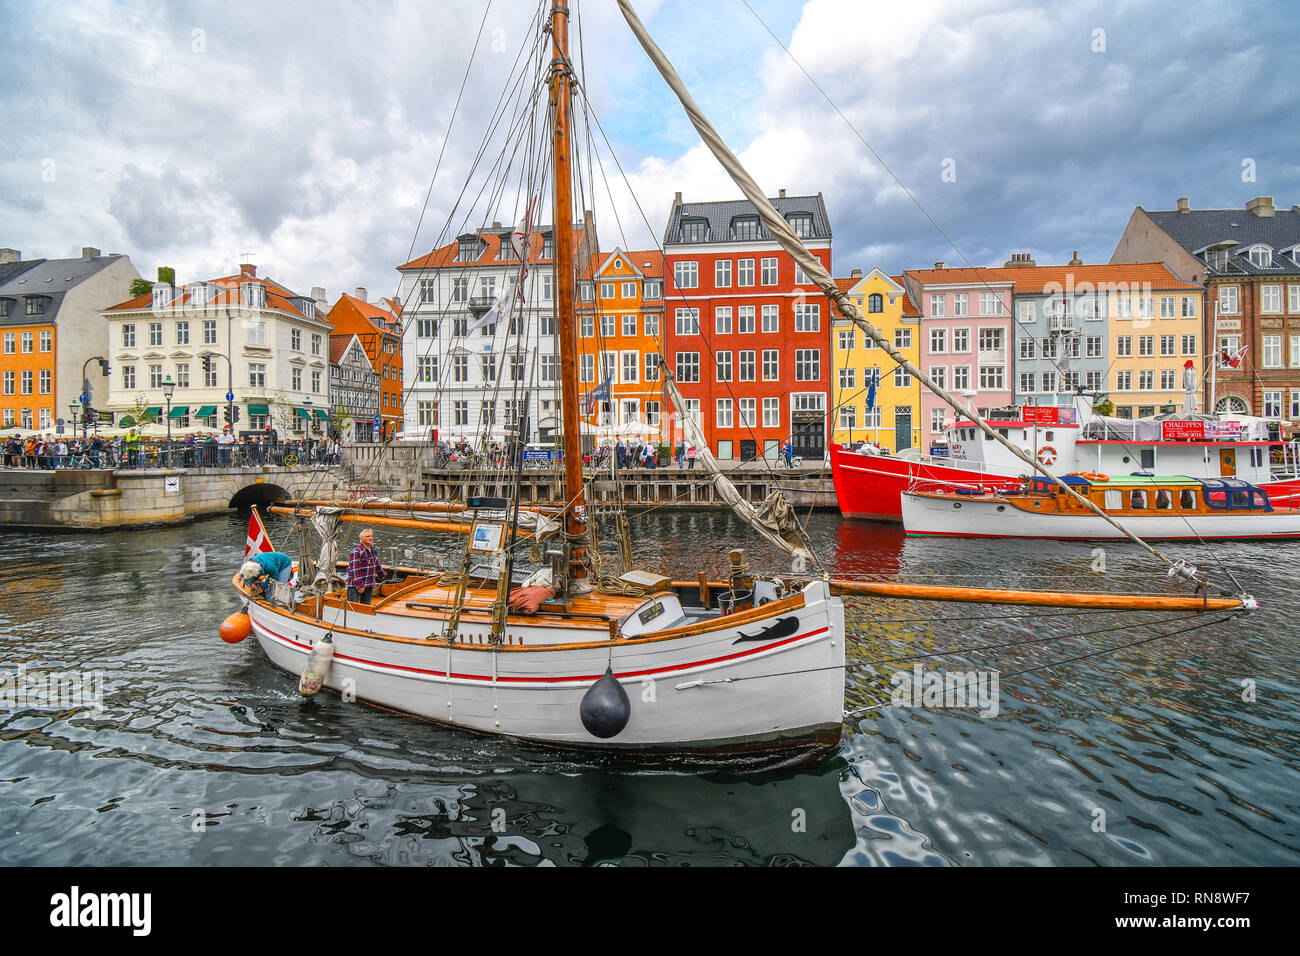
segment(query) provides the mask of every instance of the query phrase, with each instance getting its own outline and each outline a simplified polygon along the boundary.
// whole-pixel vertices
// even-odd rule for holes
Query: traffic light
[[[228,404],[224,409],[223,415],[224,419],[224,423],[228,426],[232,424],[231,409]]]
[[[210,354],[204,354],[202,357],[202,365],[204,373],[210,373],[212,369],[212,358]]]
[[[238,423],[240,420],[240,411],[238,406],[234,406],[233,412],[234,416],[234,423]]]

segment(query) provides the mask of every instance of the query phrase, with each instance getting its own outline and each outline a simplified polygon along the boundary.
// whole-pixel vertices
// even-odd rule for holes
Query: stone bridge
[[[0,527],[86,530],[141,527],[182,523],[200,516],[258,504],[260,508],[281,499],[303,497],[342,499],[385,493],[382,489],[352,484],[342,468],[251,466],[239,468],[150,469],[140,470],[64,470],[0,469]]]

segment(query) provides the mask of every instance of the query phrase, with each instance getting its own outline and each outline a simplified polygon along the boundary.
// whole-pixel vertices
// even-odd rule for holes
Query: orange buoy
[[[226,618],[220,626],[220,638],[227,643],[234,644],[239,643],[249,636],[251,629],[251,622],[249,616],[244,613],[235,613]]]

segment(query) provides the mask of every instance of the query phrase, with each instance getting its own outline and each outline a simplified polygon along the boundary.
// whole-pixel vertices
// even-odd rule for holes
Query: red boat
[[[1056,473],[1083,472],[1121,476],[1161,473],[1200,478],[1238,477],[1264,490],[1274,507],[1300,507],[1300,467],[1296,443],[1281,442],[1262,420],[1220,421],[1213,416],[1166,416],[1150,419],[1125,420],[1096,417],[1078,425],[1072,409],[1021,408],[1014,419],[991,419],[987,423]],[[843,517],[892,522],[901,522],[901,493],[922,484],[927,490],[975,493],[1011,489],[1029,468],[968,421],[947,428],[947,454],[898,458],[865,446],[853,451],[831,444],[829,454],[836,497]]]

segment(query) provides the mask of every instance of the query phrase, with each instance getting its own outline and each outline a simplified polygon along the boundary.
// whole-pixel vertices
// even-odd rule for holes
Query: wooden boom
[[[470,535],[473,524],[390,517],[381,515],[363,514],[339,514],[339,521],[369,524],[380,526],[405,528],[426,531],[436,531]],[[309,517],[315,511],[273,506],[268,511],[278,514]],[[532,536],[532,530],[520,528],[518,532],[520,536]]]
[[[832,594],[844,596],[870,596],[905,599],[1033,606],[1126,610],[1178,610],[1201,611],[1243,609],[1252,610],[1258,605],[1249,597],[1232,598],[1186,597],[1156,595],[1014,590],[881,582],[860,582],[833,578],[829,583]]]

